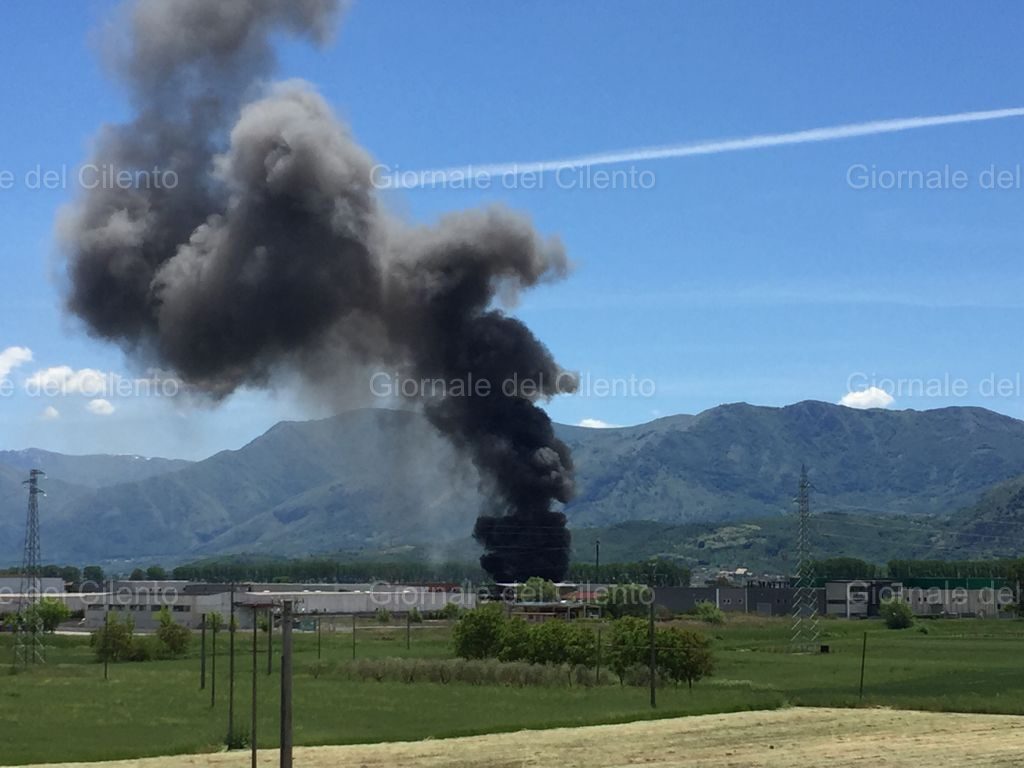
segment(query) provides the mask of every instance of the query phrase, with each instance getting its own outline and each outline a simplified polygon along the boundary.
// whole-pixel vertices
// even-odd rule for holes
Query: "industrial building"
[[[751,613],[763,616],[788,616],[793,614],[797,589],[773,581],[760,583],[752,582],[745,586],[665,587],[655,588],[655,603],[676,614],[688,613],[701,603],[710,603],[725,612]],[[825,613],[825,590],[819,589],[814,591],[818,601],[818,612]]]
[[[136,628],[143,631],[156,627],[160,610],[167,606],[176,622],[194,629],[199,628],[204,614],[218,614],[226,621],[230,615],[233,597],[239,627],[251,627],[254,608],[290,601],[298,615],[374,615],[380,608],[396,615],[404,615],[414,609],[423,614],[440,611],[450,602],[465,608],[476,607],[476,594],[447,588],[440,590],[427,586],[356,584],[351,585],[333,584],[217,584],[171,581],[113,581],[109,591],[84,595],[68,595],[69,608],[85,611],[85,628],[93,629],[102,625],[108,612],[133,618]],[[78,605],[78,598],[84,598],[82,606]]]
[[[865,618],[878,616],[883,602],[893,599],[905,601],[917,617],[961,617],[996,618],[1014,615],[1016,587],[1000,579],[970,578],[911,578],[902,580],[836,580],[826,582],[825,589],[828,615],[845,618]]]

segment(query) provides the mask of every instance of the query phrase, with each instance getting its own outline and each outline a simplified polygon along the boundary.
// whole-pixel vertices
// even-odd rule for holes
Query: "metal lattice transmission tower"
[[[808,652],[815,651],[820,635],[818,620],[818,602],[815,590],[814,568],[810,550],[811,525],[810,500],[811,485],[808,478],[806,467],[802,465],[797,499],[798,511],[797,562],[791,641],[793,651]]]
[[[41,663],[45,660],[42,642],[42,626],[33,609],[42,598],[42,567],[39,522],[39,496],[46,494],[39,485],[40,478],[46,475],[41,470],[33,469],[30,473],[30,478],[22,483],[28,487],[28,506],[18,602],[17,635],[15,646],[15,661],[24,664]]]

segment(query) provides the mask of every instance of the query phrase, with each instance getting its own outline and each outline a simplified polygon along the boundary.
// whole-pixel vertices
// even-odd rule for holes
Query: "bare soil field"
[[[933,713],[883,709],[796,708],[784,710],[735,713],[565,729],[557,729],[405,743],[295,748],[296,768],[335,768],[343,765],[364,768],[486,768],[519,768],[556,765],[560,768],[609,768],[623,766],[698,766],[702,768],[831,768],[894,766],[921,768],[1020,765],[1024,751],[1024,718],[1011,716]],[[106,768],[244,768],[249,765],[249,752],[234,752],[94,763],[66,763],[61,766],[102,766]],[[260,753],[260,766],[277,765],[277,751],[267,750]]]

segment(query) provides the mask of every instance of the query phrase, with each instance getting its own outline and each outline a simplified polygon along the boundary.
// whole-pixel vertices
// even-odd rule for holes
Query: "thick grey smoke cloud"
[[[419,379],[488,381],[491,391],[470,396],[423,395],[421,403],[430,421],[477,464],[494,504],[477,523],[475,534],[488,551],[481,562],[498,580],[564,576],[569,539],[564,516],[551,507],[572,497],[572,458],[537,402],[576,386],[524,324],[494,307],[495,299],[565,275],[568,262],[559,241],[541,239],[525,219],[498,208],[450,215],[433,227],[410,227],[381,210],[370,182],[371,159],[316,93],[300,82],[260,86],[274,64],[268,36],[279,29],[320,42],[329,34],[339,9],[334,0],[141,0],[128,7],[126,40],[117,67],[132,96],[137,115],[130,124],[107,127],[100,134],[92,162],[127,170],[173,169],[180,182],[172,188],[93,189],[62,218],[61,232],[68,255],[68,307],[97,336],[120,344],[132,354],[170,368],[192,386],[219,399],[243,385],[265,385],[277,371],[292,370],[316,380],[325,369],[384,364]]]

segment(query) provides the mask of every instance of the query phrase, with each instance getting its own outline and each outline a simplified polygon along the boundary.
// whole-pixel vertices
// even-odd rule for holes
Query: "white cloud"
[[[102,399],[95,399],[90,401],[86,407],[89,412],[95,415],[102,416],[109,416],[113,414],[116,409],[108,400]]]
[[[31,362],[33,358],[33,354],[30,349],[23,347],[9,347],[0,352],[0,380],[6,379],[10,372],[24,363]]]
[[[38,371],[28,378],[25,385],[29,394],[48,396],[79,394],[89,397],[96,397],[108,393],[109,389],[116,384],[119,377],[115,374],[87,368],[78,370],[73,369],[69,366],[57,366]]]
[[[54,406],[48,406],[42,411],[41,418],[46,421],[51,421],[56,420],[60,418],[60,412]]]
[[[840,405],[858,409],[887,408],[894,402],[894,397],[884,390],[874,386],[855,392],[848,392],[839,402]]]
[[[580,427],[595,429],[604,429],[617,427],[619,425],[612,424],[599,419],[591,418],[584,418],[576,425]]]

